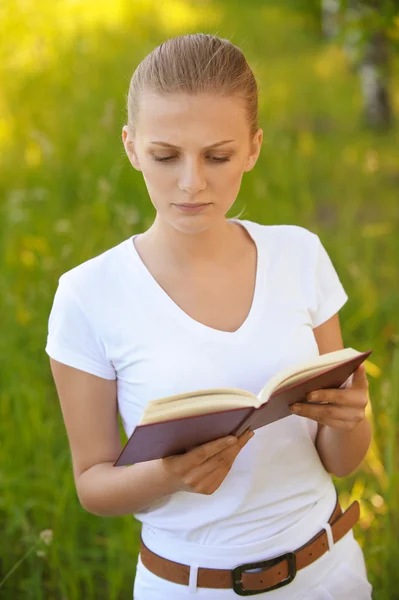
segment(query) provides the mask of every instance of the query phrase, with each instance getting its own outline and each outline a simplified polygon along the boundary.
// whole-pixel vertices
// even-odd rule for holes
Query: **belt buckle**
[[[289,552],[267,560],[239,565],[232,570],[233,589],[237,594],[242,596],[253,595],[272,590],[282,587],[290,583],[295,578],[297,570],[296,565],[296,556],[294,552]],[[258,567],[271,567],[284,560],[287,560],[289,573],[287,578],[275,585],[264,589],[255,590],[247,589],[243,589],[242,584],[241,575],[243,571],[257,568]]]

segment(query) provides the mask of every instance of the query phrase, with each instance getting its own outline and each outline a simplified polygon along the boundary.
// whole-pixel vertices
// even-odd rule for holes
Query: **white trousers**
[[[253,596],[260,599],[277,600],[370,600],[372,596],[372,587],[367,578],[365,563],[362,549],[354,537],[352,529],[321,557],[310,565],[298,571],[294,580],[285,586],[275,590],[256,594]],[[148,570],[143,564],[139,553],[133,593],[134,600],[189,600],[195,597],[204,600],[238,600],[239,595],[232,589],[195,588],[195,565],[191,564],[191,586],[172,583],[159,577]],[[182,554],[181,563],[189,564]],[[257,560],[261,560],[264,556],[259,556]],[[241,562],[250,562],[244,558]],[[230,568],[237,565],[237,560]]]
[[[143,536],[144,543],[154,552],[175,561],[190,565],[190,585],[173,583],[154,574],[143,565],[139,553],[133,590],[133,600],[193,600],[197,598],[203,600],[238,600],[239,596],[233,589],[217,589],[196,587],[196,570],[198,566],[214,568],[233,568],[239,564],[268,559],[299,547],[314,535],[313,530],[309,533],[309,520],[306,520],[254,546],[240,547],[204,546],[182,543],[155,536],[151,541],[151,535]],[[333,545],[327,515],[324,522],[329,537],[330,549],[310,565],[298,571],[293,581],[283,587],[271,591],[254,594],[254,598],[273,600],[371,600],[372,587],[368,580],[363,553],[351,530]],[[318,532],[322,526],[316,526]]]

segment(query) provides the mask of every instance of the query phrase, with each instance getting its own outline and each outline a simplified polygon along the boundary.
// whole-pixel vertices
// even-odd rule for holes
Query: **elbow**
[[[116,516],[103,508],[107,504],[102,500],[101,496],[98,492],[99,487],[97,481],[93,478],[99,470],[92,467],[82,472],[79,476],[75,478],[75,488],[78,500],[82,508],[87,512],[96,516],[103,517]]]
[[[363,463],[370,447],[372,438],[371,431],[371,427],[369,421],[365,419],[359,428],[347,433],[337,432],[328,428],[323,428],[318,436],[316,447],[324,467],[329,474],[339,478],[347,477],[357,472]]]
[[[345,468],[335,469],[329,472],[331,475],[337,478],[344,478],[349,476],[356,472],[359,468],[359,467],[353,468],[355,469]]]
[[[78,501],[81,507],[87,512],[92,514],[96,514],[96,516],[100,516],[93,509],[85,491],[83,486],[83,482],[80,476],[75,482],[75,489]]]
[[[82,494],[81,490],[77,489],[77,497],[81,507],[87,512],[91,514],[93,514],[97,516],[101,516],[98,511],[92,506],[90,502],[88,502],[86,497]]]
[[[104,517],[115,516],[115,515],[107,513],[101,510],[92,503],[94,502],[88,502],[78,494],[78,499],[81,506],[85,511],[96,516],[100,517]]]
[[[329,470],[327,469],[330,474],[337,478],[344,478],[354,474],[359,471],[363,463],[364,457],[354,465],[350,463],[343,463],[339,465],[335,465],[333,469]]]
[[[88,507],[87,505],[80,501],[80,504],[83,509],[87,512],[96,516],[106,516],[102,514],[97,510],[93,509],[92,507]]]
[[[83,486],[83,482],[78,481],[76,485],[76,491],[77,497],[81,507],[87,512],[96,516],[105,517],[103,516],[108,516],[101,511],[97,505],[95,496],[94,498],[92,493],[91,495],[85,486]]]

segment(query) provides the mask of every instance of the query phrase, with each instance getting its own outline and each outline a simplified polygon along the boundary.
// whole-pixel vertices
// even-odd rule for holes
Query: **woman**
[[[246,432],[230,446],[221,438],[184,454],[121,468],[112,467],[121,450],[117,418],[118,409],[129,437],[150,399],[212,387],[238,387],[257,393],[274,373],[306,358],[344,348],[337,311],[349,299],[317,234],[297,225],[266,226],[254,221],[224,217],[237,198],[243,174],[255,167],[264,134],[257,126],[257,83],[241,51],[229,41],[203,33],[171,38],[147,55],[132,76],[128,97],[128,122],[121,134],[130,164],[142,173],[157,216],[147,231],[132,236],[111,249],[61,275],[49,321],[47,348],[70,443],[77,494],[84,509],[99,516],[133,514],[142,524],[142,537],[134,584],[134,600],[186,599],[194,593],[203,599],[232,598],[250,593],[267,599],[371,599],[363,555],[351,529],[359,517],[356,502],[342,515],[331,475],[346,477],[362,462],[370,443],[371,431],[366,417],[367,379],[362,365],[341,390],[323,390],[321,399],[329,404],[302,405],[297,413],[254,432]]]

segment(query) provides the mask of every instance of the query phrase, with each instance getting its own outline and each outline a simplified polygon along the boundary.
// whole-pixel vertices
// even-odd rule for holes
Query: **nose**
[[[194,194],[201,190],[205,189],[206,185],[206,182],[202,171],[202,167],[198,165],[198,162],[194,160],[187,162],[183,169],[183,173],[179,179],[179,189],[186,192],[190,194]]]

